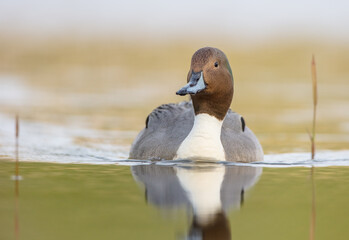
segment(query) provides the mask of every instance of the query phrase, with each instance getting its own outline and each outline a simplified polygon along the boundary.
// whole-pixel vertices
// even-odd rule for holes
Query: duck
[[[193,160],[225,161],[234,162],[250,162],[263,161],[263,149],[256,136],[246,125],[245,118],[230,109],[234,93],[234,81],[232,71],[227,57],[221,50],[211,47],[199,48],[193,55],[187,77],[187,84],[178,90],[176,94],[182,96],[189,95],[191,100],[178,103],[163,104],[152,111],[146,119],[144,129],[140,131],[131,146],[129,157],[130,159]]]

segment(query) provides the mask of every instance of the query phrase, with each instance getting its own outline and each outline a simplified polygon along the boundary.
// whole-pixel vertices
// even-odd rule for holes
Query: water
[[[349,151],[322,151],[317,154],[315,161],[310,161],[310,153],[265,154],[265,161],[250,164],[218,162],[166,161],[134,160],[128,158],[129,144],[113,144],[112,140],[116,135],[122,143],[132,140],[137,133],[133,131],[110,131],[78,127],[66,132],[63,126],[47,123],[22,120],[20,126],[20,181],[14,181],[15,158],[14,121],[9,115],[1,114],[0,119],[1,148],[0,173],[0,239],[14,239],[17,233],[23,239],[206,239],[305,239],[312,231],[317,239],[347,239],[349,232],[347,225],[349,210],[347,203],[349,199]],[[19,197],[14,195],[15,183],[18,183]],[[14,219],[18,219],[19,231],[16,233]],[[315,230],[311,231],[311,224],[315,225]],[[311,220],[314,214],[315,220]]]
[[[349,232],[347,225],[349,210],[348,206],[349,167],[338,167],[316,168],[314,172],[314,181],[312,186],[311,168],[259,168],[239,166],[201,167],[203,168],[148,165],[139,165],[130,167],[115,165],[98,165],[35,163],[24,162],[20,166],[20,173],[23,178],[19,183],[19,232],[22,239],[183,239],[190,236],[211,235],[231,235],[231,239],[307,239],[309,235],[312,211],[312,188],[315,188],[316,227],[315,232],[316,239],[347,239]],[[1,215],[0,220],[0,239],[14,239],[14,215],[15,211],[14,182],[10,179],[14,169],[13,163],[1,161],[0,174]],[[210,186],[201,184],[194,179],[204,177],[208,180],[212,180]],[[202,192],[194,192],[198,188]]]
[[[159,161],[154,163],[149,160],[128,160],[128,154],[131,144],[114,144],[113,139],[117,137],[120,142],[132,141],[138,132],[132,131],[124,131],[96,130],[76,127],[66,132],[66,127],[45,123],[37,123],[30,121],[21,121],[20,134],[20,151],[21,161],[36,161],[60,163],[101,164],[135,165],[144,164],[171,165],[176,165],[181,164],[181,161]],[[316,166],[322,167],[329,166],[349,166],[349,150],[342,150],[340,151],[320,151],[316,156],[316,160],[310,160],[310,153],[296,153],[266,154],[263,162],[259,162],[247,164],[241,163],[231,163],[221,162],[219,164],[245,166],[274,167],[296,167],[303,166],[307,167]],[[1,152],[0,159],[14,159],[15,155],[14,123],[14,119],[8,116],[0,114]]]
[[[262,50],[259,55],[233,50],[232,66],[236,69],[236,93],[232,107],[243,115],[260,140],[265,151],[265,161],[250,164],[221,162],[157,161],[128,159],[130,144],[143,126],[147,114],[161,103],[183,101],[173,93],[185,82],[184,59],[192,54],[192,49],[174,47],[169,50],[144,49],[112,44],[100,46],[66,47],[53,44],[48,52],[42,47],[18,50],[19,57],[7,52],[14,60],[8,63],[10,75],[0,75],[0,239],[126,239],[210,239],[230,239],[308,239],[311,234],[315,234],[315,239],[348,239],[349,144],[347,67],[336,64],[346,62],[345,50],[333,55],[332,49],[323,51],[320,60],[321,70],[319,76],[319,100],[317,134],[317,152],[315,161],[310,160],[308,130],[311,125],[311,86],[308,69],[295,71],[307,67],[303,65],[306,58],[304,49]],[[20,118],[19,151],[19,177],[15,177],[15,138],[14,117],[17,112]],[[34,57],[21,57],[21,51]],[[105,58],[105,53],[110,53],[109,58]],[[290,89],[298,89],[290,94]]]

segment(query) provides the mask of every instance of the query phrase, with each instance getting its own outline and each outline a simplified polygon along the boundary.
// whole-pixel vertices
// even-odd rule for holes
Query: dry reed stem
[[[17,114],[16,116],[15,129],[16,145],[16,166],[15,175],[18,179],[19,173],[19,168],[18,164],[19,166],[18,151],[18,146],[19,130],[19,117]]]
[[[20,178],[19,173],[19,164],[18,149],[19,129],[19,118],[17,114],[16,117],[15,128],[16,146],[16,150],[15,148],[16,153],[15,174],[15,220],[14,218],[15,224],[15,239],[18,240],[19,240],[19,182]]]
[[[315,155],[315,138],[316,130],[315,132],[316,126],[316,113],[318,97],[317,88],[317,84],[316,67],[315,58],[313,54],[312,58],[311,67],[312,78],[313,92],[313,116],[312,133],[310,137],[311,141],[311,156],[312,160],[314,159]]]
[[[312,56],[311,69],[312,76],[313,94],[313,117],[312,132],[311,134],[309,133],[310,138],[311,142],[311,156],[312,160],[314,160],[315,154],[315,145],[316,123],[316,111],[318,98],[317,87],[316,65],[314,55]],[[312,209],[311,214],[310,229],[309,238],[310,240],[314,240],[315,238],[316,215],[316,211],[315,190],[315,184],[314,179],[315,169],[313,166],[311,169],[312,196]]]

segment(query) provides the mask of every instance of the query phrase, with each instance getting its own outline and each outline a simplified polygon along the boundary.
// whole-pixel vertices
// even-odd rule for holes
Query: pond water
[[[29,120],[22,120],[20,126],[19,151],[19,179],[13,177],[15,173],[15,152],[14,119],[3,113],[0,117],[1,146],[0,175],[0,239],[39,239],[253,239],[307,239],[312,234],[318,239],[347,239],[349,232],[347,227],[349,212],[349,151],[344,150],[320,151],[314,161],[310,160],[310,153],[290,153],[266,154],[264,162],[250,164],[217,162],[165,161],[136,160],[128,159],[129,144],[114,144],[112,140],[116,135],[121,142],[131,141],[136,133],[131,131],[113,131],[90,129],[81,127],[66,131],[63,126]]]
[[[303,168],[263,168],[258,167],[211,165],[192,166],[188,164],[173,166],[166,166],[153,164],[128,166],[112,165],[59,164],[32,162],[20,163],[19,195],[17,205],[14,192],[15,182],[11,178],[14,172],[13,162],[0,161],[0,213],[1,239],[15,239],[15,219],[19,224],[19,235],[21,239],[199,239],[230,239],[308,239],[313,225],[316,239],[346,239],[349,235],[348,223],[349,209],[347,205],[349,200],[349,167]]]
[[[321,73],[332,81],[320,81],[317,129],[317,152],[315,160],[310,160],[308,130],[312,123],[311,86],[307,69],[299,73],[305,58],[303,50],[288,49],[285,54],[278,50],[266,60],[263,50],[256,56],[241,52],[231,63],[238,70],[235,82],[237,89],[232,108],[243,115],[249,127],[256,133],[265,151],[265,161],[250,164],[217,162],[127,160],[131,142],[144,125],[147,114],[162,103],[183,101],[173,93],[185,82],[186,73],[182,71],[188,63],[181,61],[192,54],[192,49],[171,49],[171,54],[161,50],[154,53],[152,47],[145,50],[119,47],[108,49],[87,46],[81,49],[75,45],[71,48],[59,44],[47,53],[42,46],[20,52],[8,64],[11,74],[0,76],[0,239],[46,239],[277,239],[348,239],[349,194],[349,129],[347,67],[336,67],[332,51],[324,52],[326,67]],[[19,145],[19,177],[15,177],[15,114],[20,118]],[[172,55],[177,57],[173,60],[163,60]],[[138,56],[136,64],[131,56]]]

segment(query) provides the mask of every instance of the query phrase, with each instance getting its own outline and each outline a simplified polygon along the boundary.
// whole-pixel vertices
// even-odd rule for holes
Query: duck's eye
[[[214,66],[217,67],[218,67],[218,62],[215,62]]]

